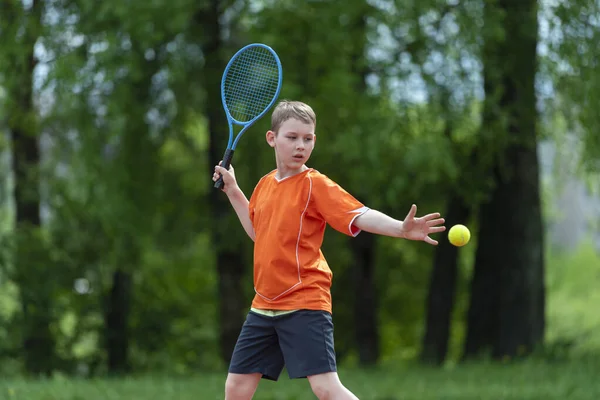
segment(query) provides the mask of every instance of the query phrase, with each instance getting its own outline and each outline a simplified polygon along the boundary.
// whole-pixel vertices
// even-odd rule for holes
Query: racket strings
[[[228,106],[235,119],[245,122],[250,120],[262,112],[271,100],[277,88],[277,81],[272,78],[274,69],[278,66],[270,54],[265,51],[261,52],[257,51],[248,51],[247,54],[240,55],[239,62],[232,65],[232,69],[231,80],[226,80],[231,84],[227,86],[226,95],[226,99],[230,100]]]
[[[239,122],[248,122],[262,113],[269,105],[276,94],[279,84],[279,69],[277,61],[273,54],[266,49],[259,47],[252,47],[239,54],[230,67],[224,80],[224,90],[225,102],[232,117]]]

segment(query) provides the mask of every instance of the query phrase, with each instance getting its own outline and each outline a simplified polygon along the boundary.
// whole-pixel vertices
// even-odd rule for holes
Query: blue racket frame
[[[232,56],[227,65],[222,76],[221,83],[221,93],[222,105],[227,117],[229,128],[229,137],[227,147],[221,165],[224,169],[229,169],[234,152],[240,139],[247,129],[266,114],[276,102],[279,96],[281,90],[283,74],[282,65],[278,55],[270,46],[260,43],[252,43],[241,48]],[[237,58],[247,50],[255,47],[259,47],[265,49],[271,53],[276,61],[278,72],[278,79],[276,91],[270,103],[266,106],[262,112],[250,120],[246,122],[239,121],[233,117],[227,105],[225,93],[225,86],[227,74]],[[224,187],[222,176],[215,182],[214,187],[220,189]],[[242,127],[239,133],[234,137],[234,124]]]

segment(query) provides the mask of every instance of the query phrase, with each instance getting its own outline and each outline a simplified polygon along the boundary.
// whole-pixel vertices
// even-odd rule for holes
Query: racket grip
[[[221,163],[221,167],[225,168],[227,170],[229,169],[234,152],[235,151],[231,149],[227,149],[224,154],[223,159]],[[214,187],[218,189],[223,189],[224,185],[222,174],[216,182],[215,181]]]

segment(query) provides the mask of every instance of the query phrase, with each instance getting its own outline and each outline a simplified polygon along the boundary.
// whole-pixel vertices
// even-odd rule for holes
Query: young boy
[[[234,350],[225,386],[225,400],[246,400],[252,398],[261,378],[277,380],[285,364],[290,378],[307,378],[314,393],[321,400],[357,399],[340,381],[337,373],[334,346],[331,296],[330,292],[332,273],[320,249],[326,224],[350,236],[357,236],[361,230],[377,234],[437,244],[428,234],[445,231],[444,221],[437,212],[415,219],[416,205],[412,206],[403,222],[365,206],[329,178],[306,165],[315,145],[316,116],[311,107],[301,102],[281,101],[273,111],[271,129],[266,134],[267,143],[275,150],[276,168],[259,181],[249,201],[236,183],[233,166],[228,170],[216,165],[213,181],[222,175],[225,184],[223,188],[249,237],[254,241],[254,284],[256,293]]]

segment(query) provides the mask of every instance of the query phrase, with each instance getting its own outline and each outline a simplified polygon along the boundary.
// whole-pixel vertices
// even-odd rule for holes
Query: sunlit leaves
[[[600,171],[600,136],[597,132],[600,126],[600,118],[597,111],[600,106],[600,60],[598,50],[600,46],[600,3],[596,1],[559,1],[561,2],[545,3],[542,10],[546,23],[544,27],[544,53],[545,57],[543,66],[549,78],[553,83],[551,95],[546,98],[550,113],[559,113],[564,115],[568,123],[568,132],[581,137],[583,142],[583,161],[588,170]]]

